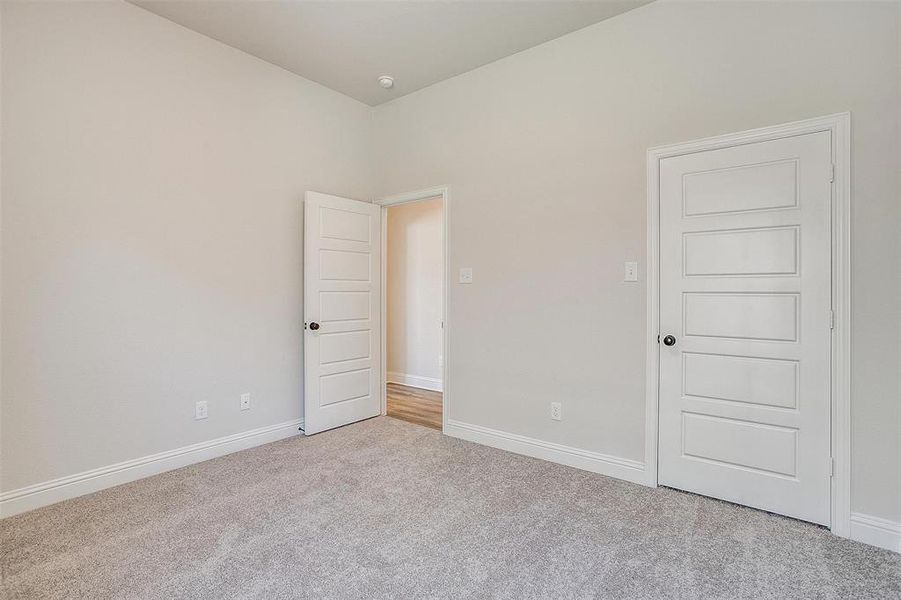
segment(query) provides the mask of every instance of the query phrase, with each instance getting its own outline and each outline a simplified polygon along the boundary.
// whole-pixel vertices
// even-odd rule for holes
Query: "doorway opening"
[[[419,425],[441,430],[445,421],[445,272],[445,231],[446,195],[443,190],[432,190],[382,200],[383,256],[382,263],[383,317],[383,414]]]

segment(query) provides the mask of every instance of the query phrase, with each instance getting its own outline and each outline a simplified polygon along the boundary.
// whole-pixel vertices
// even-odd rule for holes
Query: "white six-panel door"
[[[660,278],[659,483],[826,525],[830,519],[831,206],[832,165],[830,132],[822,132],[666,158],[660,161]]]
[[[304,432],[308,435],[378,415],[380,411],[380,314],[380,207],[373,204],[308,191],[305,197],[304,232]]]

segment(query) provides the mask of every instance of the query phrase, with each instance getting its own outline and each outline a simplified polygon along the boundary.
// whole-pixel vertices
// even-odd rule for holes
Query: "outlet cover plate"
[[[208,410],[207,401],[199,401],[195,403],[195,420],[200,420],[208,418]]]
[[[558,421],[562,420],[562,402],[551,402],[551,419]]]

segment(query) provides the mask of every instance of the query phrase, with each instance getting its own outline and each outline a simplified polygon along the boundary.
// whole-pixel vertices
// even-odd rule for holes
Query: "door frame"
[[[449,191],[446,185],[388,196],[374,200],[373,203],[381,206],[382,253],[381,258],[381,353],[383,358],[381,366],[381,414],[385,415],[387,411],[387,247],[387,219],[389,207],[440,197],[442,198],[443,260],[442,318],[443,326],[442,350],[443,354],[442,377],[442,433],[446,433],[448,429],[449,399],[449,351],[450,323],[448,319],[449,293],[449,238],[448,233]]]
[[[659,179],[660,162],[666,158],[699,152],[827,131],[831,133],[833,169],[832,208],[832,307],[834,315],[831,364],[831,444],[833,473],[830,498],[830,530],[839,536],[850,537],[851,401],[850,375],[851,353],[850,335],[851,253],[850,239],[851,161],[850,112],[845,112],[785,124],[650,148],[647,152],[647,318],[646,399],[645,466],[646,484],[653,487],[658,486],[659,380],[659,306],[660,302],[659,273],[660,198]]]

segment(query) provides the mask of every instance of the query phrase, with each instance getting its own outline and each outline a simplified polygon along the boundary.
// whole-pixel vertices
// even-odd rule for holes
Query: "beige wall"
[[[370,193],[370,108],[126,3],[99,3],[3,3],[2,291],[2,490],[9,490],[85,470],[301,417],[302,199],[306,189],[364,198]],[[195,422],[192,409],[196,400],[209,401],[209,419]],[[253,393],[253,409],[239,412],[239,394]]]
[[[474,267],[475,284],[451,287],[452,419],[627,458],[643,460],[645,286],[621,282],[623,260],[645,261],[645,152],[647,147],[848,110],[853,114],[853,510],[901,521],[901,302],[899,163],[901,104],[901,3],[686,3],[658,2],[371,110],[365,106],[124,3],[2,4],[2,174],[2,402],[0,491],[301,416],[301,198],[307,188],[361,198],[449,184],[450,268]],[[564,421],[548,421],[548,402],[564,399]],[[209,400],[210,419],[194,422],[193,403]],[[238,395],[249,390],[255,398],[251,412],[238,412]],[[377,146],[369,136],[373,112]]]
[[[376,108],[378,195],[384,195],[445,184],[451,188],[449,268],[473,267],[475,284],[450,288],[450,419],[630,459],[643,460],[644,432],[646,315],[645,284],[622,283],[623,261],[638,260],[646,267],[646,151],[649,147],[850,110],[853,118],[853,510],[901,521],[899,383],[899,116],[898,3],[684,3],[662,2],[646,6]],[[547,406],[552,399],[564,400],[564,421],[551,422]]]
[[[402,376],[431,380],[426,382],[439,384],[443,373],[440,364],[443,341],[441,323],[443,307],[443,201],[439,198],[394,206],[388,208],[387,237],[387,367],[389,381],[407,382],[415,386],[417,382]]]

